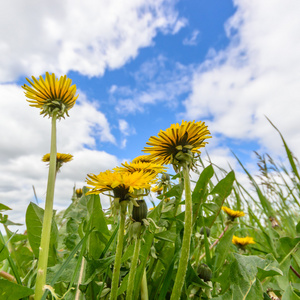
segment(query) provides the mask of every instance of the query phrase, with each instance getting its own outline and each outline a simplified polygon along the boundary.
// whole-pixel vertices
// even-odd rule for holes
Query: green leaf
[[[28,238],[30,245],[35,256],[38,257],[39,255],[39,249],[40,245],[42,228],[43,222],[44,210],[32,202],[28,206],[26,213],[26,222]],[[53,216],[51,228],[51,235],[49,247],[49,256],[48,263],[49,267],[55,265],[57,262],[57,250],[56,252],[58,231],[56,223]]]
[[[223,266],[225,260],[227,255],[228,255],[230,248],[232,244],[232,238],[237,227],[237,226],[232,227],[232,228],[225,232],[224,236],[221,238],[216,247],[214,258],[214,262],[213,273],[215,277],[216,275],[215,271],[216,272],[218,272],[218,269]]]
[[[225,175],[227,176],[218,182],[218,183],[213,189],[210,193],[210,195],[214,195],[215,196],[213,202],[219,207],[218,211],[211,216],[206,218],[205,217],[206,226],[211,227],[214,223],[220,212],[222,206],[225,200],[231,193],[233,185],[235,179],[235,175],[233,171],[232,171]]]
[[[94,228],[94,231],[90,234],[88,243],[89,245],[88,250],[89,248],[89,257],[93,259],[98,259],[103,251],[109,239],[110,235],[106,222],[105,216],[103,212],[101,204],[99,195],[88,195],[89,199],[87,204],[88,212],[88,217],[90,221],[90,228]]]
[[[0,240],[0,261],[4,261],[3,260],[8,258],[9,254],[9,252],[5,244]]]
[[[282,300],[300,300],[300,297],[295,294],[290,284],[289,284],[287,288],[283,294],[282,296]]]
[[[12,209],[5,205],[1,203],[0,204],[0,211],[12,210]]]
[[[300,220],[296,226],[296,230],[299,235],[300,233]]]
[[[199,178],[194,189],[192,193],[192,202],[195,203],[201,203],[202,197],[206,189],[207,185],[214,174],[214,171],[212,165],[210,165],[204,169],[201,173]]]
[[[166,241],[173,243],[175,242],[177,236],[175,232],[169,231],[162,231],[164,232],[157,233],[153,236],[157,239],[163,240]]]
[[[248,300],[256,300],[263,299],[263,292],[262,287],[260,282],[256,276],[257,272],[257,265],[260,265],[262,263],[262,259],[256,256],[247,256],[241,255],[234,253],[234,257],[237,259],[231,264],[231,276],[230,276],[232,295],[232,299],[237,300],[243,299]]]
[[[11,300],[18,300],[22,298],[27,297],[34,294],[34,290],[31,289],[15,283],[8,281],[9,280],[0,279],[0,299]]]
[[[204,169],[201,173],[199,178],[194,189],[192,193],[193,213],[193,223],[195,224],[196,221],[199,214],[199,210],[201,205],[205,202],[205,198],[204,196],[206,192],[207,188],[207,186],[214,173],[214,171],[212,165],[210,165]]]

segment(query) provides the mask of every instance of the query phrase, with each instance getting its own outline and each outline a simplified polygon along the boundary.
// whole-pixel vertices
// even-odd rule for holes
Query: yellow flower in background
[[[56,171],[58,171],[63,164],[68,162],[72,160],[73,159],[73,155],[70,154],[58,153],[56,155]],[[46,154],[45,154],[42,159],[43,162],[50,162],[50,153]]]
[[[82,188],[79,188],[75,190],[75,191],[77,198],[81,198],[81,197],[83,193],[83,192]]]
[[[211,138],[210,133],[205,123],[200,121],[198,122],[193,121],[193,122],[182,121],[181,125],[177,124],[172,124],[169,128],[164,131],[160,130],[158,137],[154,136],[151,136],[146,144],[151,147],[145,147],[143,151],[147,153],[150,153],[149,158],[156,159],[156,162],[162,164],[174,164],[176,169],[177,164],[178,165],[183,161],[189,161],[193,158],[195,153],[201,154],[199,149],[203,147],[207,144],[206,139]]]
[[[99,173],[98,175],[88,174],[87,184],[92,186],[90,191],[86,194],[97,194],[102,193],[106,191],[112,190],[115,198],[119,198],[119,201],[130,200],[129,198],[133,196],[129,193],[133,193],[136,190],[145,189],[149,189],[152,183],[156,182],[156,174],[147,173],[142,171],[138,172],[113,172],[109,170]]]
[[[58,120],[66,114],[68,117],[68,110],[72,108],[74,105],[79,95],[75,96],[76,92],[76,85],[71,85],[72,81],[71,79],[67,78],[67,76],[61,76],[60,79],[56,78],[54,73],[50,75],[47,71],[46,73],[45,80],[41,75],[38,80],[32,75],[32,81],[27,78],[25,79],[30,83],[31,87],[26,84],[22,87],[25,91],[25,95],[30,106],[40,108],[41,110],[40,114],[51,117],[55,113],[56,113]]]
[[[124,172],[137,172],[142,171],[147,173],[156,174],[163,172],[167,172],[166,171],[167,168],[159,164],[157,164],[153,162],[145,162],[139,161],[137,162],[127,163],[127,162],[120,164],[124,167],[120,167],[114,168],[115,171]]]
[[[155,193],[161,194],[161,193],[163,190],[163,186],[155,185],[157,186],[155,186],[150,190],[153,192],[157,192]]]
[[[153,162],[153,158],[152,160],[149,155],[141,155],[137,157],[132,160],[132,163],[143,162]]]
[[[246,236],[248,237],[240,238],[236,236],[233,236],[232,241],[232,243],[243,249],[249,244],[255,244],[255,242],[252,237]]]
[[[235,218],[245,216],[245,213],[241,211],[235,211],[230,209],[230,208],[223,206],[222,205],[222,210],[227,214],[229,219],[233,221]]]

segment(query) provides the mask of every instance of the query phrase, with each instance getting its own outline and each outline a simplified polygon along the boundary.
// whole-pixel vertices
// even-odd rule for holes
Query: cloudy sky
[[[139,155],[149,137],[182,120],[201,120],[206,122],[213,136],[207,148],[212,160],[220,166],[237,165],[231,154],[232,149],[251,170],[255,171],[254,150],[285,158],[280,139],[265,117],[270,118],[282,132],[294,154],[300,158],[300,101],[299,97],[300,71],[300,0],[233,0],[129,0],[96,0],[84,1],[74,0],[42,2],[17,0],[0,2],[0,200],[14,210],[9,215],[14,222],[24,222],[25,211],[30,201],[34,201],[32,186],[35,186],[40,205],[43,206],[46,192],[47,166],[41,162],[41,157],[50,150],[50,120],[39,115],[38,109],[29,107],[21,87],[26,81],[26,77],[43,75],[47,71],[58,76],[66,74],[77,85],[79,100],[69,113],[71,117],[58,123],[58,152],[74,154],[74,160],[64,166],[57,179],[55,198],[55,208],[59,210],[69,205],[73,186],[82,187],[87,173],[98,173],[114,167]]]

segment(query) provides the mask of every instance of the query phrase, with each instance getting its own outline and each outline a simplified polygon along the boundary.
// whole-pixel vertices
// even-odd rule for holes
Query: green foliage
[[[187,270],[181,299],[256,300],[261,299],[268,300],[276,296],[284,300],[300,299],[300,217],[299,213],[300,191],[299,164],[279,132],[286,153],[288,165],[278,164],[268,155],[257,155],[260,174],[254,177],[237,158],[241,168],[247,176],[253,188],[247,189],[237,180],[234,171],[227,172],[211,164],[207,166],[202,164],[198,178],[194,181],[192,195],[193,230]],[[109,299],[116,248],[116,238],[119,227],[113,199],[111,199],[112,206],[106,210],[102,208],[102,199],[97,195],[85,195],[88,189],[84,187],[83,194],[79,199],[74,195],[67,209],[54,216],[52,221],[47,282],[49,289],[44,294],[42,300],[53,299],[54,294],[67,300],[80,299]],[[135,275],[133,300],[141,300],[141,284],[145,270],[149,299],[160,300],[169,299],[172,292],[181,251],[185,215],[182,178],[180,173],[173,177],[170,186],[165,186],[163,194],[154,199],[150,199],[155,206],[143,221],[139,256]],[[11,209],[0,203],[0,222],[6,232],[0,240],[0,263],[1,267],[0,292],[0,299],[26,299],[34,293],[38,253],[44,210],[35,204],[30,202],[26,212],[26,232],[21,234],[8,229],[18,224],[11,222],[3,212]],[[119,299],[125,299],[134,246],[130,226],[129,209],[127,218],[118,292]],[[231,221],[222,210],[223,205],[235,210],[244,211],[246,215]],[[232,244],[233,235],[240,237],[252,237],[256,244],[241,246]],[[204,264],[209,274],[205,282],[199,277],[199,271]],[[203,227],[209,228],[209,234]]]
[[[34,294],[34,290],[28,288],[18,284],[8,281],[9,280],[0,279],[0,299],[11,300],[18,300]]]

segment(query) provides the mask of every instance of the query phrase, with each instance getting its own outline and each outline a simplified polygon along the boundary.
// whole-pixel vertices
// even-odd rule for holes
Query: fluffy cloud
[[[136,57],[140,48],[151,45],[153,38],[159,30],[165,33],[175,33],[186,24],[185,19],[179,19],[174,8],[175,1],[169,0],[144,0],[124,1],[120,0],[102,1],[83,1],[75,0],[43,2],[17,0],[13,2],[1,1],[0,8],[3,13],[0,20],[1,41],[0,46],[0,82],[8,82],[13,81],[21,75],[40,74],[46,70],[57,73],[66,73],[71,70],[79,72],[84,75],[93,76],[102,75],[106,68],[114,69],[120,67],[130,59]]]
[[[193,78],[192,93],[185,102],[186,112],[186,117],[192,119],[200,119],[211,118],[210,127],[213,134],[221,134],[226,137],[257,141],[265,149],[277,154],[281,150],[278,135],[266,119],[265,114],[276,124],[298,156],[300,147],[299,116],[300,107],[299,94],[300,40],[299,32],[300,28],[300,3],[296,0],[290,0],[284,3],[280,0],[272,1],[258,1],[237,0],[233,2],[237,7],[236,14],[226,23],[226,30],[231,42],[227,49],[217,52],[211,48],[206,61],[199,67]]]
[[[9,214],[14,222],[24,222],[24,213],[30,201],[35,201],[32,186],[36,189],[37,195],[41,202],[45,201],[48,170],[47,165],[41,161],[42,156],[50,150],[50,130],[51,124],[50,120],[39,115],[39,109],[29,107],[21,88],[13,84],[0,85],[0,110],[2,114],[0,121],[0,130],[1,134],[0,145],[0,157],[1,161],[0,178],[0,193],[1,203],[7,205],[13,209]],[[110,126],[104,114],[98,110],[96,104],[88,101],[83,93],[79,91],[80,96],[77,104],[69,111],[70,117],[60,121],[57,126],[58,146],[58,152],[70,153],[74,156],[74,160],[62,166],[62,170],[58,175],[55,197],[55,209],[62,209],[69,205],[74,184],[78,187],[83,186],[87,173],[98,173],[116,166],[119,162],[118,157],[96,149],[100,144],[111,143],[116,144],[115,139],[110,130]]]
[[[110,90],[111,101],[117,103],[116,108],[118,113],[126,114],[131,114],[144,111],[148,106],[162,103],[173,111],[178,107],[180,97],[191,90],[191,83],[193,66],[191,65],[186,66],[177,62],[172,61],[161,55],[153,59],[147,61],[141,65],[138,71],[132,74],[136,84],[134,88],[127,86],[119,86],[113,85]]]

